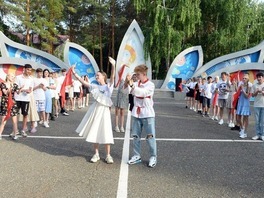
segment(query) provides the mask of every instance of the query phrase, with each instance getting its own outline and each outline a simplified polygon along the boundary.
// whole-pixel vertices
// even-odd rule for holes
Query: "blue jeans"
[[[254,107],[255,117],[255,123],[256,135],[261,136],[263,136],[264,134],[264,130],[263,132],[264,128],[264,107]]]
[[[141,134],[144,129],[147,135],[146,140],[148,144],[149,148],[150,155],[156,157],[157,155],[157,148],[155,134],[155,119],[154,117],[148,118],[140,118],[132,117],[132,131],[133,143],[134,149],[133,147],[134,155],[140,156],[141,150]]]

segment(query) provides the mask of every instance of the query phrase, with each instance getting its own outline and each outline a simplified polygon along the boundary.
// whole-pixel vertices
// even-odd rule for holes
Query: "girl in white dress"
[[[94,84],[90,84],[90,83],[84,80],[74,71],[74,66],[72,70],[75,77],[84,85],[90,88],[93,97],[94,97],[95,101],[90,107],[76,130],[77,133],[85,138],[87,142],[90,142],[94,144],[95,153],[90,161],[94,163],[100,160],[99,153],[99,144],[105,144],[106,156],[105,161],[109,164],[113,164],[113,159],[110,154],[110,144],[114,144],[112,128],[110,107],[112,106],[112,102],[111,97],[113,89],[114,83],[114,78],[115,62],[112,58],[108,58],[112,65],[110,81],[111,82],[107,83],[107,76],[105,72],[99,71],[96,75],[96,79],[99,85]]]

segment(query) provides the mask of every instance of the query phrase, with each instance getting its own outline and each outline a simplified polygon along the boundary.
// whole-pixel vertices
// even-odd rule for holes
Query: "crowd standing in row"
[[[59,116],[59,108],[61,114],[65,116],[69,115],[67,111],[74,111],[75,107],[81,108],[88,105],[89,97],[89,91],[85,88],[85,95],[81,94],[83,93],[82,85],[78,80],[73,80],[73,84],[65,88],[66,94],[66,109],[61,104],[60,90],[66,74],[66,69],[61,70],[62,74],[59,78],[57,72],[51,72],[47,69],[42,70],[41,68],[36,68],[36,76],[32,76],[32,66],[27,63],[24,67],[23,74],[16,77],[11,73],[7,74],[5,82],[2,82],[0,88],[1,95],[0,112],[1,116],[0,135],[0,139],[2,138],[2,134],[7,120],[10,115],[12,117],[13,129],[12,133],[10,135],[14,140],[18,139],[18,135],[25,137],[27,137],[27,132],[33,133],[37,132],[37,126],[42,125],[46,128],[50,128],[49,122]],[[22,129],[18,131],[18,121],[22,121]],[[30,131],[28,127],[28,122],[30,122]],[[11,105],[11,108],[7,107]],[[7,110],[10,109],[10,112]]]
[[[256,74],[257,80],[253,85],[249,80],[249,74],[244,72],[242,81],[237,81],[237,77],[230,78],[229,74],[222,71],[220,79],[217,75],[212,82],[212,76],[208,76],[207,79],[201,78],[196,79],[195,77],[189,80],[185,83],[183,83],[184,89],[186,92],[186,107],[199,113],[205,117],[209,117],[213,120],[218,121],[219,126],[225,124],[224,117],[224,111],[227,110],[227,123],[231,130],[239,130],[239,138],[247,138],[247,133],[249,118],[251,114],[250,105],[250,100],[253,95],[254,99],[254,108],[255,120],[256,136],[252,137],[253,140],[264,140],[264,74],[260,72]]]

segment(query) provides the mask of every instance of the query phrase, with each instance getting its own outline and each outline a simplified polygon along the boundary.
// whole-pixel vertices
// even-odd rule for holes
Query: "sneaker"
[[[219,125],[223,125],[224,123],[223,119],[221,119],[218,123]]]
[[[40,119],[39,124],[44,124],[44,122],[45,121],[41,120]]]
[[[240,131],[240,127],[236,125],[230,129],[232,130],[236,130]]]
[[[228,125],[229,128],[232,128],[233,127],[233,123],[231,121]]]
[[[120,130],[121,133],[124,133],[125,131],[123,127],[121,127]]]
[[[241,129],[239,133],[239,137],[242,138],[246,138],[247,136],[247,135],[244,129]]]
[[[66,112],[61,113],[65,116],[69,116],[70,115]]]
[[[264,141],[264,136],[261,136],[262,141]]]
[[[216,118],[213,116],[210,118],[213,120]]]
[[[100,158],[98,154],[94,154],[90,161],[90,162],[95,163],[100,160]]]
[[[218,117],[216,115],[214,118],[215,121],[218,121]]]
[[[34,133],[38,131],[37,130],[35,127],[31,129],[30,133]]]
[[[118,126],[115,127],[115,132],[120,132],[120,130]]]
[[[34,124],[35,129],[38,125],[38,122],[36,120],[34,123]]]
[[[49,128],[49,126],[47,122],[44,122],[44,126],[45,128]]]
[[[261,139],[261,137],[257,135],[253,137],[252,136],[252,140],[257,140]],[[262,137],[263,137],[263,136],[262,135]]]
[[[13,137],[13,135],[14,137],[13,132],[9,134],[9,137]],[[15,134],[16,135],[21,135],[21,132],[20,134],[18,130]]]
[[[244,133],[239,136],[239,137],[243,139],[247,137],[247,133]]]
[[[129,165],[140,163],[141,163],[141,157],[137,155],[136,155],[132,157],[128,162]]]
[[[23,130],[21,132],[21,136],[23,137],[27,137],[27,133]]]
[[[13,141],[14,140],[18,140],[18,136],[16,135],[14,136],[12,136]]]
[[[105,159],[106,163],[109,164],[113,164],[114,163],[113,159],[111,155],[108,155]]]
[[[151,156],[149,160],[149,162],[148,166],[152,168],[156,166],[157,162],[157,161],[156,157],[152,156]]]

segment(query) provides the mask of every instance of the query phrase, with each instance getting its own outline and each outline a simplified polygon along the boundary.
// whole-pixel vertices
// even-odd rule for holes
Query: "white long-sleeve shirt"
[[[143,82],[145,83],[137,82],[139,83],[134,83],[135,87],[131,92],[134,96],[134,106],[131,114],[133,117],[140,118],[144,118],[155,117],[155,112],[153,106],[153,98],[155,87],[154,83],[148,80],[149,81]]]

